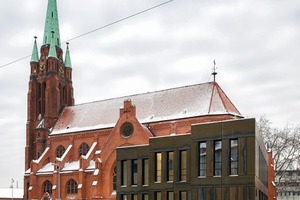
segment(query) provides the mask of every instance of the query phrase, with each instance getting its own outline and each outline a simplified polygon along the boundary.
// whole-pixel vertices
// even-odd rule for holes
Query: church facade
[[[48,4],[43,41],[39,52],[35,37],[30,65],[31,69],[29,78],[28,101],[28,110],[26,130],[24,193],[24,199],[106,199],[117,199],[117,148],[125,146],[148,145],[150,138],[159,138],[163,136],[191,134],[192,124],[215,122],[240,119],[243,117],[217,83],[211,82],[186,86],[158,91],[132,95],[76,105],[73,94],[72,75],[72,67],[69,48],[67,43],[65,55],[61,47],[58,16],[56,0],[48,0]]]

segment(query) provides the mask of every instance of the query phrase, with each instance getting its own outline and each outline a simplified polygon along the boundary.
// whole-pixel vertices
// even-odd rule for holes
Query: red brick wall
[[[276,195],[277,191],[277,190],[275,186],[274,187],[275,181],[274,165],[274,161],[272,155],[272,151],[269,151],[268,154],[268,200],[273,200],[278,198],[276,198],[277,194]]]

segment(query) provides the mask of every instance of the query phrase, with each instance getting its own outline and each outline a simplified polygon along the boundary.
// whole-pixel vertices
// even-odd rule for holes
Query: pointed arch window
[[[56,157],[61,158],[65,151],[65,148],[61,145],[57,147],[56,152]]]
[[[115,165],[112,176],[113,180],[113,190],[116,190],[117,180],[117,168]]]
[[[88,153],[89,149],[89,148],[88,144],[84,143],[83,142],[80,146],[79,151],[79,157],[83,155],[86,155]]]
[[[46,180],[43,185],[43,193],[48,193],[50,196],[52,193],[52,183],[50,181]]]
[[[78,185],[76,181],[72,179],[70,179],[67,183],[67,194],[77,194],[78,192]]]

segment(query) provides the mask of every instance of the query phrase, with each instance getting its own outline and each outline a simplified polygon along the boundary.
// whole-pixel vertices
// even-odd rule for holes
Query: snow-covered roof
[[[50,148],[51,147],[47,147],[39,158],[40,159],[34,160],[33,161],[33,162],[38,163],[41,161],[41,160],[49,150]]]
[[[67,173],[74,172],[82,170],[81,168],[80,170],[80,161],[78,160],[76,161],[70,162],[66,162],[62,168],[60,172],[61,173]],[[53,174],[55,170],[55,163],[50,163],[52,162],[48,163],[43,166],[37,171],[37,175],[46,174]],[[96,167],[94,159],[89,161],[89,165],[86,169],[86,171],[90,171],[94,172],[94,171]],[[30,169],[28,169],[25,173],[25,174],[29,174],[30,173]],[[99,174],[99,169],[98,172]]]
[[[130,99],[136,107],[136,115],[141,123],[146,123],[179,119],[202,116],[215,115],[227,115],[242,116],[220,87],[216,82],[205,83],[181,87],[158,91],[104,100],[72,106],[65,108],[61,116],[57,122],[50,135],[79,132],[80,131],[94,130],[114,127],[119,117],[119,108],[123,107],[125,101]]]
[[[64,153],[61,158],[60,158],[57,157],[57,159],[56,157],[57,161],[62,162],[63,161],[65,157],[71,149],[73,145],[69,145],[65,152]]]
[[[43,174],[47,173],[51,173],[52,174],[54,170],[54,164],[50,162],[51,163],[48,163],[39,169],[37,172],[39,174],[43,173]]]
[[[71,162],[67,163],[69,162],[65,163],[64,169],[63,167],[61,171],[63,174],[63,172],[72,171],[78,171],[80,167],[80,163],[79,160],[77,161]]]

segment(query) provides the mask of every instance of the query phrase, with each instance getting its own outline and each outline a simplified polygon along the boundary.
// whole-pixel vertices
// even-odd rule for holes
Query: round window
[[[121,134],[125,137],[130,137],[132,135],[133,131],[133,125],[131,123],[127,122],[125,123],[121,126]]]

